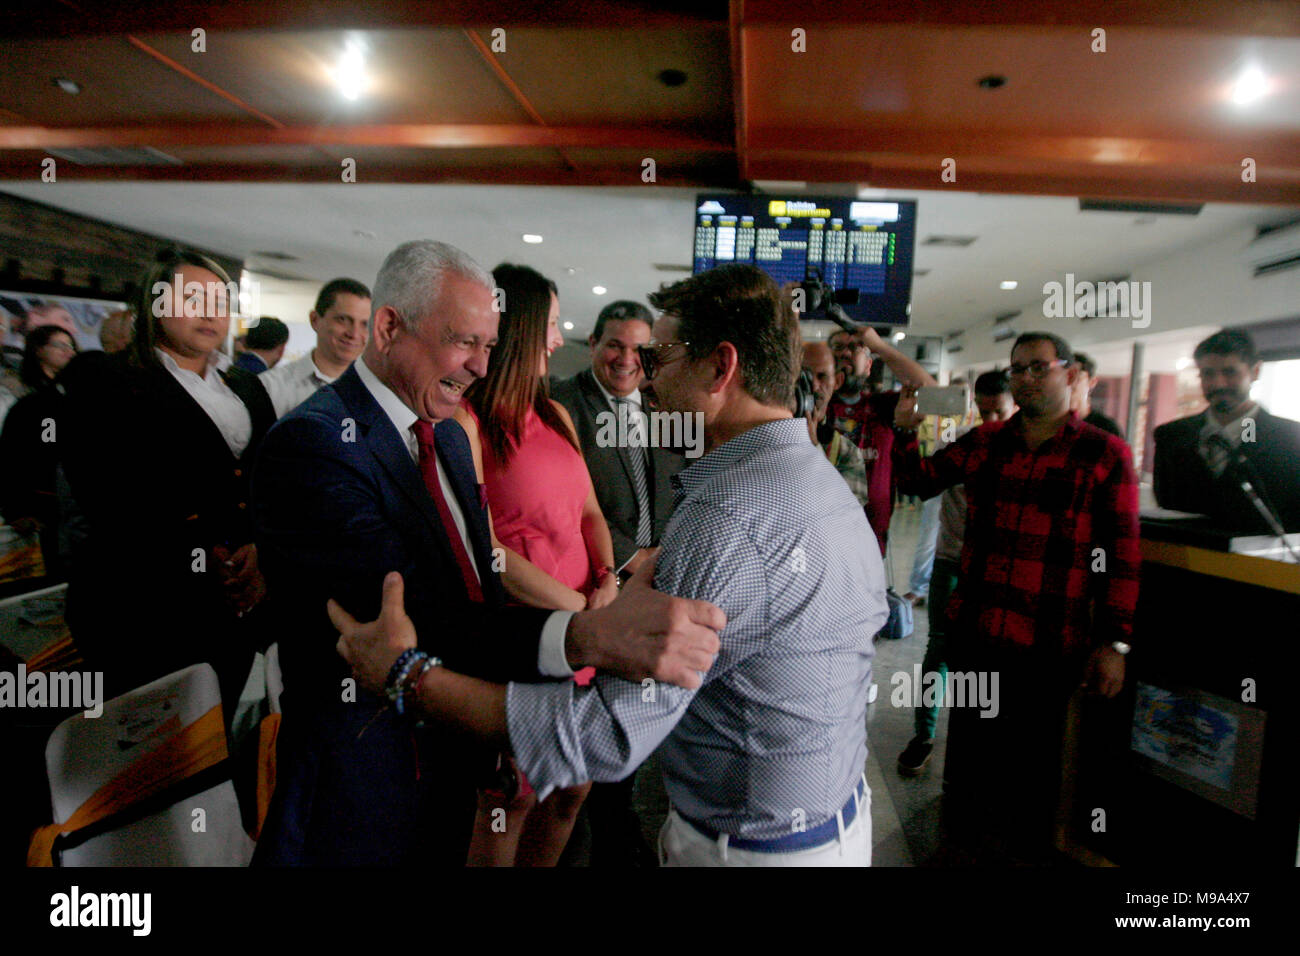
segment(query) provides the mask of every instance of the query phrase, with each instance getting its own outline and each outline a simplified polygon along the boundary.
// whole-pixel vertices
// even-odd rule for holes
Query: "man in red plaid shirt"
[[[1070,345],[1050,333],[1026,333],[1017,339],[1011,354],[1011,391],[1020,411],[1008,421],[983,425],[926,459],[919,458],[915,436],[895,444],[895,473],[902,492],[929,497],[962,482],[966,485],[968,510],[960,579],[949,605],[954,670],[981,672],[998,692],[996,714],[955,707],[950,722],[946,772],[948,805],[978,820],[978,829],[1008,835],[1014,855],[1041,856],[1057,804],[1063,724],[1070,697],[1081,683],[1102,697],[1114,697],[1121,690],[1137,600],[1140,562],[1137,483],[1128,446],[1121,439],[1084,423],[1068,407],[1076,372]],[[919,423],[913,396],[901,398],[895,424],[913,431]]]

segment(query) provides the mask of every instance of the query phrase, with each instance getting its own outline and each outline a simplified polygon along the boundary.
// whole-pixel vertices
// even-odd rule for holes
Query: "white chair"
[[[181,670],[107,702],[99,718],[73,717],[58,725],[46,746],[46,760],[56,824],[67,822],[88,800],[102,801],[104,786],[125,784],[131,792],[147,785],[162,768],[148,766],[165,752],[179,755],[181,764],[203,749],[214,759],[225,755],[225,733],[221,719],[219,684],[211,666],[200,664]],[[228,777],[195,794],[185,795],[161,808],[55,854],[62,866],[245,866],[251,859],[254,844],[244,831],[233,785]],[[164,793],[185,794],[197,775],[173,782]]]

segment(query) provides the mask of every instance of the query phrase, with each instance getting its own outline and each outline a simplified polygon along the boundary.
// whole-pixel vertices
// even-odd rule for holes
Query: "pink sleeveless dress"
[[[531,408],[526,417],[522,437],[508,465],[503,468],[487,440],[481,438],[485,484],[489,507],[497,537],[504,546],[516,552],[561,583],[588,597],[594,588],[593,570],[582,532],[582,511],[593,484],[583,457],[564,436],[547,426]],[[588,684],[593,669],[585,668],[576,674],[579,684]],[[484,427],[471,408],[481,434]]]

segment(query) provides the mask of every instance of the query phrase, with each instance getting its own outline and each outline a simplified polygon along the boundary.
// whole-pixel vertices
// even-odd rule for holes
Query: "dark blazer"
[[[68,484],[86,524],[87,537],[73,557],[68,596],[68,622],[78,648],[115,690],[125,690],[202,660],[215,665],[227,704],[236,700],[255,651],[257,613],[238,618],[225,599],[212,549],[221,544],[232,552],[253,540],[248,484],[260,441],[275,419],[274,409],[257,377],[232,367],[221,375],[249,411],[253,429],[250,443],[240,457],[234,456],[211,418],[164,367],[132,367],[124,356],[92,352],[77,357],[60,376],[67,395],[58,426],[58,440]]]
[[[600,507],[612,536],[616,567],[622,567],[636,551],[635,539],[639,518],[628,448],[599,447],[596,437],[600,427],[596,416],[603,412],[613,413],[592,372],[588,369],[556,385],[552,390],[552,397],[563,405],[573,418]],[[647,476],[652,498],[653,544],[658,544],[673,509],[674,497],[669,479],[686,465],[684,457],[671,451],[650,448],[650,472]]]
[[[249,351],[245,351],[236,356],[233,362],[235,366],[252,374],[256,375],[268,370],[269,366],[260,356],[253,352]]]
[[[538,639],[549,610],[504,606],[504,592],[492,563],[486,512],[465,433],[453,419],[437,425],[439,455],[465,515],[486,603],[471,603],[444,527],[405,441],[352,367],[279,421],[268,435],[254,475],[253,496],[259,554],[276,610],[285,687],[275,796],[258,849],[258,863],[346,865],[463,865],[472,825],[478,759],[485,753],[449,729],[416,726],[409,717],[399,718],[385,701],[357,689],[354,700],[345,700],[344,682],[350,673],[335,651],[337,635],[324,610],[330,596],[360,620],[377,617],[384,574],[395,569],[404,575],[406,607],[423,647],[456,671],[495,681],[537,680]]]
[[[1159,426],[1155,430],[1154,492],[1160,507],[1208,515],[1226,529],[1251,534],[1268,533],[1268,526],[1247,498],[1230,469],[1216,480],[1198,451],[1199,436],[1208,415],[1207,411]],[[1273,415],[1261,409],[1256,418],[1255,441],[1242,443],[1240,447],[1253,473],[1253,480],[1266,491],[1288,532],[1300,532],[1300,423]]]

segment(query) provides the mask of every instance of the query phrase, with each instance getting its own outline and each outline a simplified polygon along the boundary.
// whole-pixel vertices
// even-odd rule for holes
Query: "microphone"
[[[1279,538],[1283,546],[1295,562],[1300,564],[1300,556],[1290,544],[1287,538],[1285,529],[1276,510],[1267,497],[1267,492],[1261,481],[1258,491],[1255,486],[1258,481],[1258,475],[1240,447],[1229,442],[1221,435],[1216,433],[1207,438],[1207,443],[1215,445],[1227,453],[1226,470],[1231,469],[1232,475],[1250,503],[1254,506],[1274,535]]]

